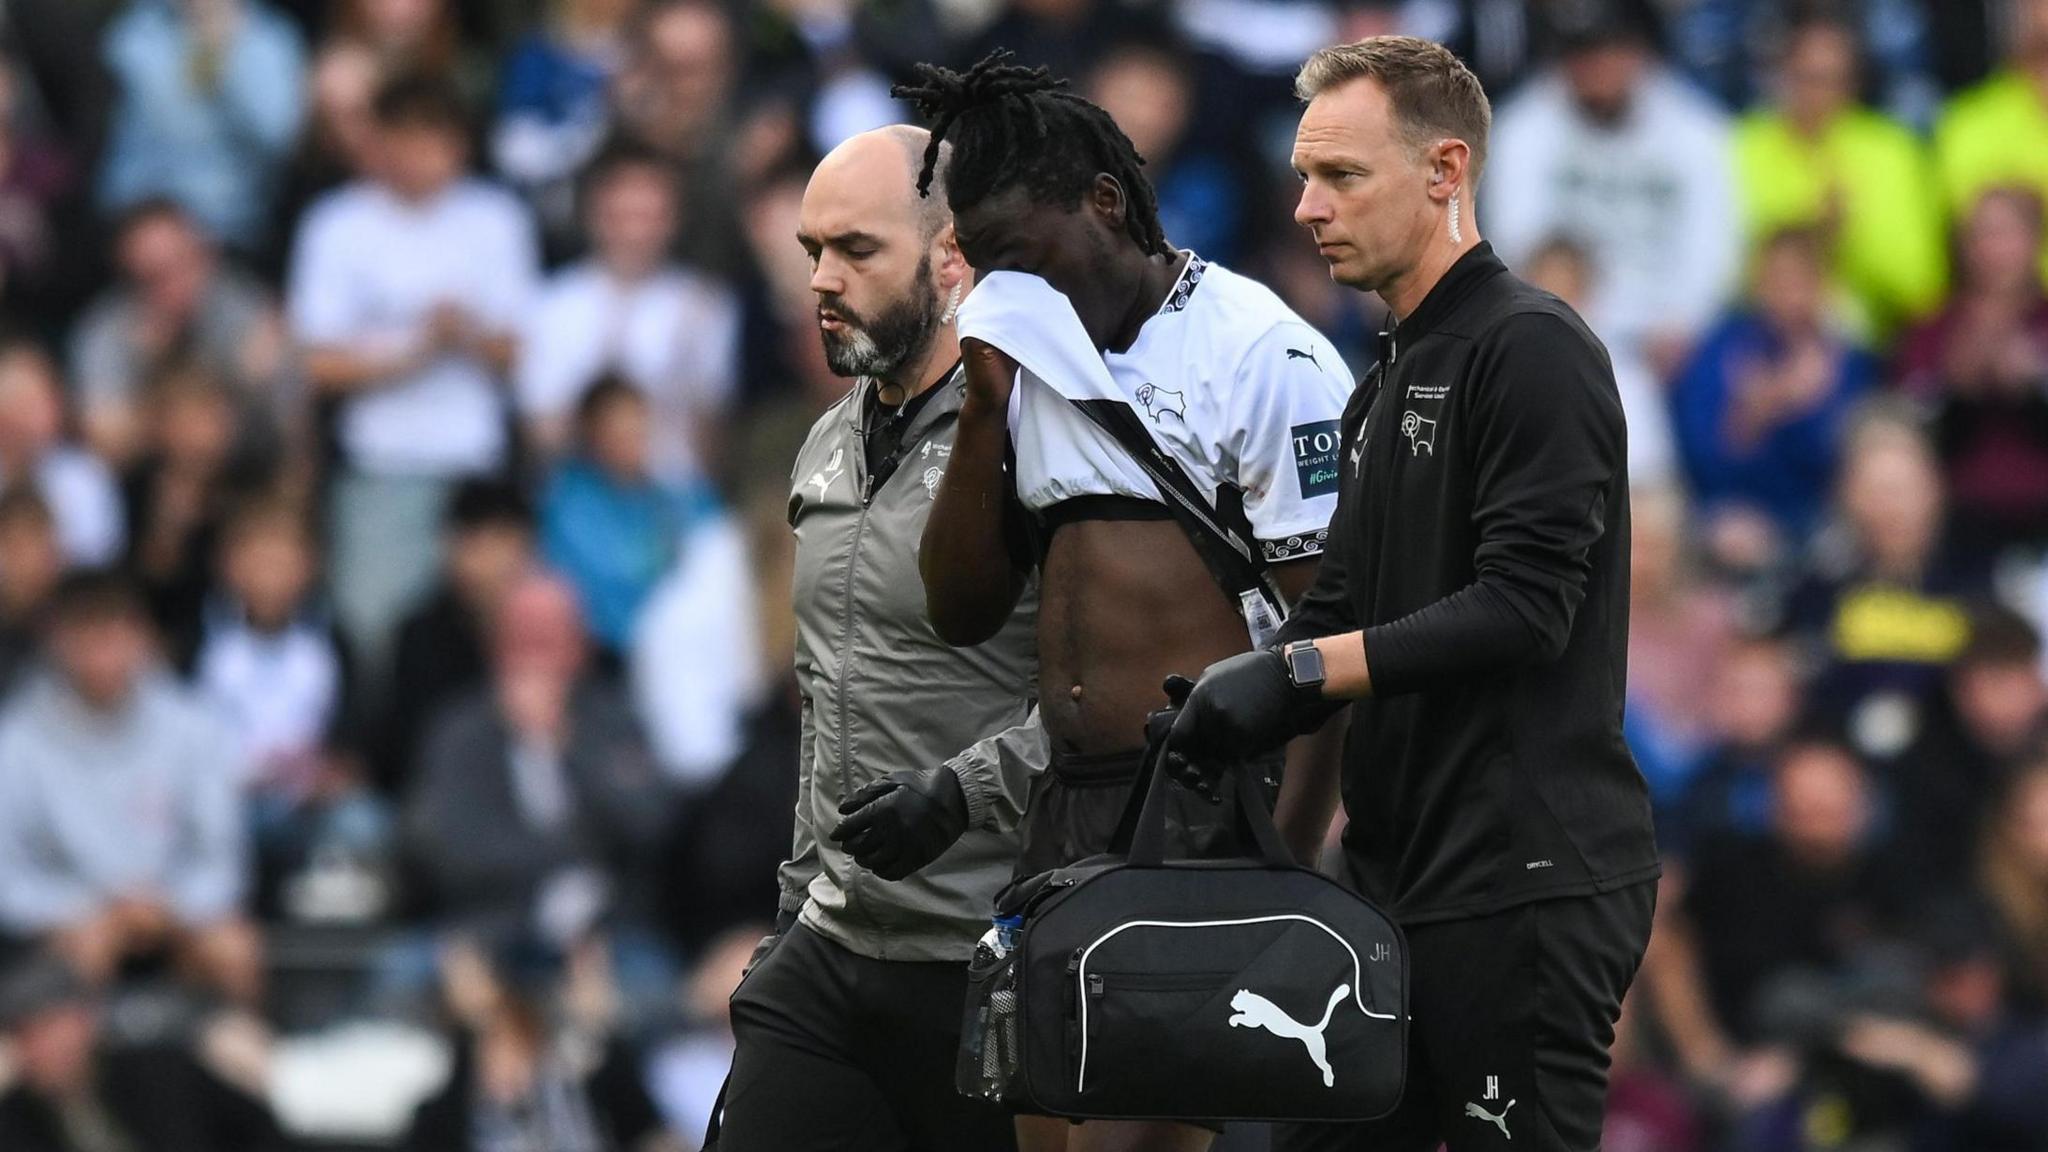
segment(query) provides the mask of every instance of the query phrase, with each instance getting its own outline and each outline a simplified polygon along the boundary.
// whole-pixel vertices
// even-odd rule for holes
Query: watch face
[[[1291,647],[1287,654],[1291,679],[1298,685],[1319,682],[1323,677],[1323,670],[1319,652],[1312,643],[1305,642]]]

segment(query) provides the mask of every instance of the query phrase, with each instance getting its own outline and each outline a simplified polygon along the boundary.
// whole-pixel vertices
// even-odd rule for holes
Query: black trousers
[[[1408,1067],[1404,1098],[1393,1114],[1372,1123],[1280,1126],[1275,1133],[1275,1152],[1433,1152],[1442,1142],[1452,1152],[1597,1152],[1600,1144],[1614,1025],[1648,942],[1657,884],[1651,881],[1608,893],[1528,903],[1487,917],[1420,925],[1408,929],[1410,1004]]]
[[[1034,780],[1027,801],[1015,879],[1026,879],[1108,851],[1124,807],[1142,771],[1143,749],[1124,752],[1081,756],[1054,751],[1048,769]],[[1277,795],[1281,757],[1265,758],[1219,781],[1223,803],[1211,803],[1176,785],[1169,786],[1167,797],[1168,855],[1177,858],[1212,858],[1237,856],[1244,852],[1232,820],[1232,790],[1251,777],[1270,811]]]
[[[1016,1147],[1009,1114],[956,1093],[954,1075],[966,988],[965,963],[883,962],[853,953],[799,924],[746,977],[730,1002],[736,1050],[724,1113],[720,1152],[1008,1152]]]

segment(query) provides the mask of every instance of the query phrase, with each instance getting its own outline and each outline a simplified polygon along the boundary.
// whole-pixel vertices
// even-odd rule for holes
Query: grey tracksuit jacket
[[[868,475],[859,427],[873,383],[864,379],[813,426],[793,468],[788,510],[795,536],[796,673],[801,693],[800,777],[791,858],[780,868],[781,906],[821,935],[859,954],[886,961],[964,961],[988,925],[993,896],[1011,876],[1029,784],[1046,762],[1046,742],[1036,719],[1035,582],[1001,633],[980,647],[952,649],[928,623],[917,559],[921,536],[952,449],[965,378],[957,370],[915,415],[895,472],[878,485]],[[842,799],[888,773],[944,763],[959,775],[969,810],[969,830],[940,859],[910,878],[890,883],[861,868],[830,840]]]

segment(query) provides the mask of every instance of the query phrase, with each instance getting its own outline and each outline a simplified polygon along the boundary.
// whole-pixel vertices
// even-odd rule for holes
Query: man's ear
[[[967,262],[958,245],[953,223],[947,222],[934,239],[934,267],[938,285],[942,292],[951,290],[954,285],[960,285],[963,290],[972,286],[977,272]]]
[[[1470,168],[1471,151],[1467,142],[1450,137],[1439,142],[1430,149],[1430,171],[1428,191],[1432,199],[1443,202],[1459,192],[1464,185]]]
[[[1089,198],[1091,206],[1114,228],[1120,230],[1125,226],[1128,207],[1126,192],[1116,178],[1107,173],[1097,173]]]

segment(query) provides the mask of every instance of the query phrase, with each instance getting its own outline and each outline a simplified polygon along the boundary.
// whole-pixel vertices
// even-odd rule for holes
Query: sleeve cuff
[[[1258,545],[1266,563],[1279,563],[1322,554],[1327,543],[1329,530],[1325,528],[1291,535],[1277,539],[1259,539]]]
[[[971,750],[947,762],[946,766],[954,773],[960,784],[967,809],[967,826],[969,830],[979,830],[985,827],[990,810],[988,767],[977,763]]]

